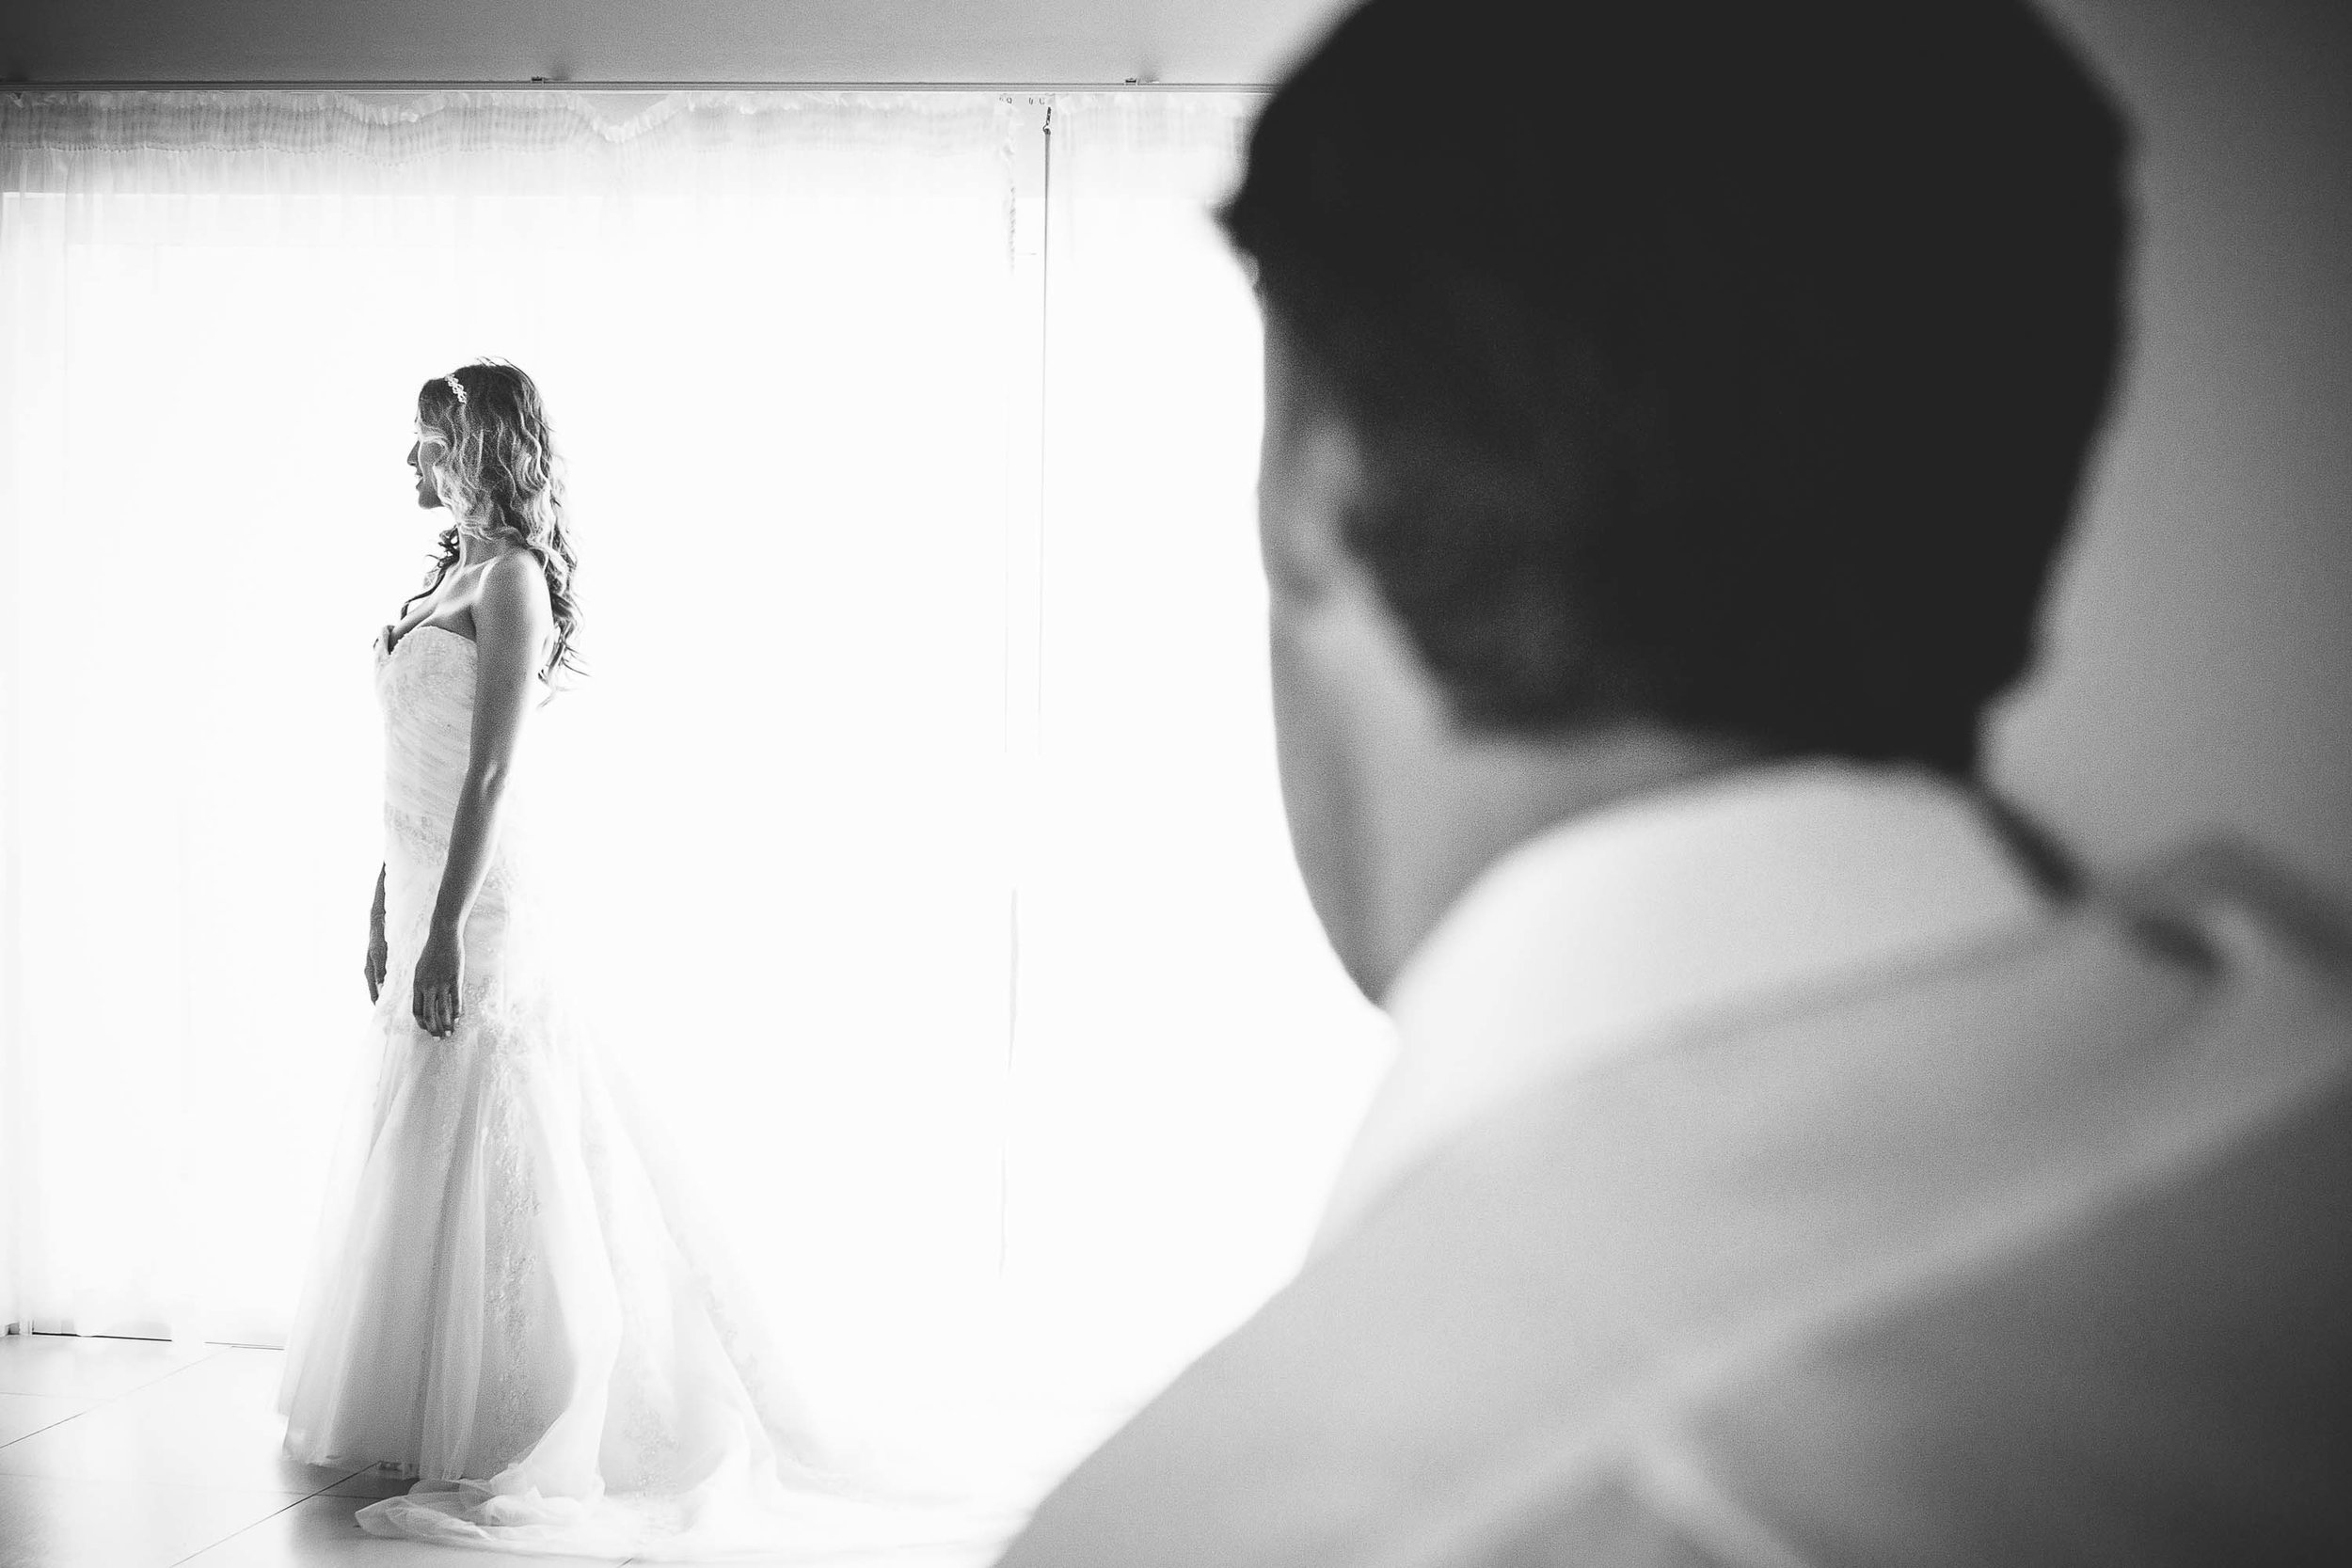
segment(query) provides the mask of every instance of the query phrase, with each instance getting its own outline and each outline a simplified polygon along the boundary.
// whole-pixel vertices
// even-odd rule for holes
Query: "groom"
[[[2027,666],[2040,598],[2110,388],[2124,233],[2122,129],[2074,61],[2015,0],[1669,0],[1641,5],[1371,0],[1298,69],[1265,109],[1225,224],[1255,268],[1268,329],[1262,510],[1286,804],[1307,886],[1349,973],[1392,1013],[1402,1040],[1301,1275],[1047,1497],[1007,1567],[2352,1561],[2351,1025],[2341,942],[2231,854],[2195,854],[2126,894],[2079,892],[2056,854],[1976,782],[1981,713]]]

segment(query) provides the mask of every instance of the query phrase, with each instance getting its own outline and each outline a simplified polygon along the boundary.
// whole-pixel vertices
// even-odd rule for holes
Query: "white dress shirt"
[[[1721,1014],[1753,1012],[1876,971],[1925,963],[2048,914],[2050,899],[1966,789],[1922,769],[1812,761],[1764,766],[1629,800],[1551,828],[1506,853],[1473,882],[1413,955],[1387,998],[1400,1047],[1338,1176],[1315,1244],[1319,1253],[1397,1179],[1470,1122],[1541,1084]]]

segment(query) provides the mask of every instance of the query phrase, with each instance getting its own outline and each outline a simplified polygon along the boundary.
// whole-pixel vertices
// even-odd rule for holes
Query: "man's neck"
[[[1545,738],[1462,734],[1395,767],[1378,784],[1375,829],[1382,840],[1374,860],[1380,873],[1375,894],[1379,916],[1371,973],[1358,976],[1371,995],[1381,996],[1415,949],[1474,880],[1510,849],[1551,827],[1635,797],[1705,779],[1759,759],[1754,748],[1655,725],[1627,725],[1568,736]]]

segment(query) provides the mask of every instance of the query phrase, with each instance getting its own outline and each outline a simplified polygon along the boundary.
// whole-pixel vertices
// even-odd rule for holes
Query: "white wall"
[[[2352,902],[2352,9],[2327,0],[2055,0],[2054,8],[2103,68],[2137,125],[2141,240],[2136,289],[2137,339],[2104,463],[2055,597],[2046,666],[2007,717],[1995,767],[2013,788],[2099,862],[2129,862],[2208,826],[2232,825],[2270,845]]]

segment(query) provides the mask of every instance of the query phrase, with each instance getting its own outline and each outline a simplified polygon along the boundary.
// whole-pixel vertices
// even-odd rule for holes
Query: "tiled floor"
[[[281,1353],[246,1348],[41,1335],[0,1335],[0,1568],[340,1568],[343,1565],[480,1568],[496,1560],[475,1552],[370,1538],[352,1520],[354,1510],[404,1483],[291,1463],[278,1453],[283,1425],[272,1412]],[[591,1560],[533,1558],[533,1563],[582,1563]]]
[[[405,1489],[403,1481],[290,1462],[279,1453],[284,1425],[273,1409],[283,1353],[266,1349],[135,1339],[0,1334],[0,1568],[481,1568],[506,1560],[546,1564],[615,1563],[622,1560],[503,1556],[368,1536],[352,1518],[367,1500]],[[1075,1408],[1024,1430],[993,1412],[986,1446],[973,1436],[954,1440],[958,1452],[989,1449],[1004,1467],[993,1495],[1034,1499],[1116,1419],[1103,1411]],[[816,1568],[803,1553],[798,1568]]]

